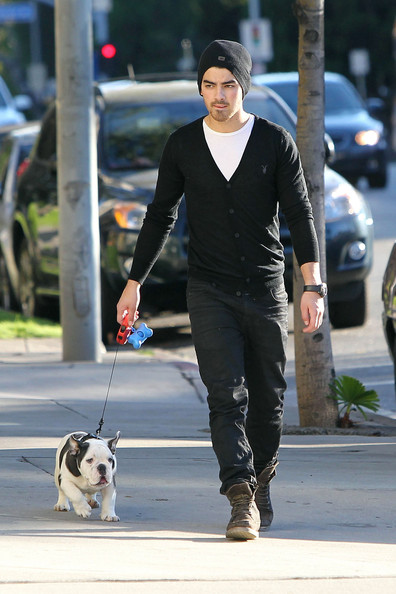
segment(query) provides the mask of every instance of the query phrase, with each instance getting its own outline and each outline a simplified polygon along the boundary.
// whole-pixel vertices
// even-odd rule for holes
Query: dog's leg
[[[62,480],[62,488],[65,494],[71,502],[77,515],[82,517],[87,518],[91,515],[91,508],[88,503],[86,498],[79,488],[69,480]]]
[[[99,503],[96,498],[97,496],[97,494],[90,494],[86,493],[85,496],[87,500],[88,503],[92,509],[97,508],[99,508]]]
[[[116,490],[114,484],[112,483],[101,491],[102,495],[102,507],[101,518],[103,521],[114,522],[118,522],[119,518],[115,512]]]
[[[68,499],[63,491],[59,486],[58,489],[58,500],[54,507],[54,510],[57,511],[65,512],[70,511],[70,505]]]

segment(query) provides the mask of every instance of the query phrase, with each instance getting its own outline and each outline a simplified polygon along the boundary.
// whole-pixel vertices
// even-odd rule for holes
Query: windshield
[[[361,111],[364,107],[359,95],[355,89],[347,83],[327,80],[325,84],[325,115],[331,115]],[[294,112],[297,113],[298,86],[298,82],[279,82],[274,83],[269,83],[268,86],[278,93]]]
[[[327,81],[325,89],[325,111],[326,115],[330,115],[360,111],[365,108],[360,97],[353,87],[348,84],[337,82],[331,82]]]
[[[107,111],[104,124],[104,154],[107,165],[111,170],[157,168],[165,144],[170,134],[179,127],[205,114],[205,108],[202,102],[183,101],[140,105],[118,106]]]
[[[108,169],[113,170],[135,170],[151,168],[157,168],[165,144],[170,134],[179,127],[200,117],[207,113],[204,103],[198,95],[198,99],[139,105],[140,104],[114,106],[106,111],[103,129],[104,136],[103,140],[104,160]],[[252,97],[247,96],[244,105],[245,110],[270,120],[285,127],[294,135],[294,125],[280,105],[271,97],[262,92],[262,97],[256,94]]]

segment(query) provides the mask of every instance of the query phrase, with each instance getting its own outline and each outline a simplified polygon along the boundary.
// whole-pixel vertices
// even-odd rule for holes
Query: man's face
[[[226,122],[229,120],[243,109],[243,97],[242,88],[233,75],[229,70],[225,68],[212,67],[204,73],[201,86],[201,93],[210,117],[217,122]]]

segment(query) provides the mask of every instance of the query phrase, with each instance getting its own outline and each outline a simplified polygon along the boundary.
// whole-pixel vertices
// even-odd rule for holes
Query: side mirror
[[[325,155],[325,160],[326,164],[331,164],[335,159],[335,148],[334,143],[332,139],[329,134],[325,133],[324,137]]]

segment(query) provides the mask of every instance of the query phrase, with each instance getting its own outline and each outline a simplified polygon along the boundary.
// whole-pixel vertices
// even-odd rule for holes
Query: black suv
[[[100,232],[101,242],[102,318],[103,337],[114,330],[115,306],[127,279],[135,244],[147,207],[153,196],[161,152],[170,133],[178,127],[203,115],[206,111],[195,82],[186,80],[166,82],[136,82],[125,80],[98,84],[96,91],[96,108],[98,120],[98,163]],[[55,111],[53,105],[44,117],[41,132],[30,157],[30,164],[20,180],[16,199],[17,255],[21,277],[25,286],[22,305],[26,313],[34,314],[45,299],[59,296],[57,174]],[[326,197],[328,281],[333,325],[346,326],[363,324],[365,315],[365,299],[364,280],[370,269],[372,258],[372,221],[370,211],[362,195],[341,177],[326,167],[325,177]],[[142,304],[162,310],[166,309],[177,310],[185,307],[185,291],[188,237],[184,202],[182,202],[177,222],[145,286]],[[264,88],[252,88],[245,100],[245,109],[285,126],[295,135],[295,116],[283,101],[273,92]],[[290,288],[292,281],[292,252],[288,230],[282,222],[282,234],[286,256],[286,282]]]

